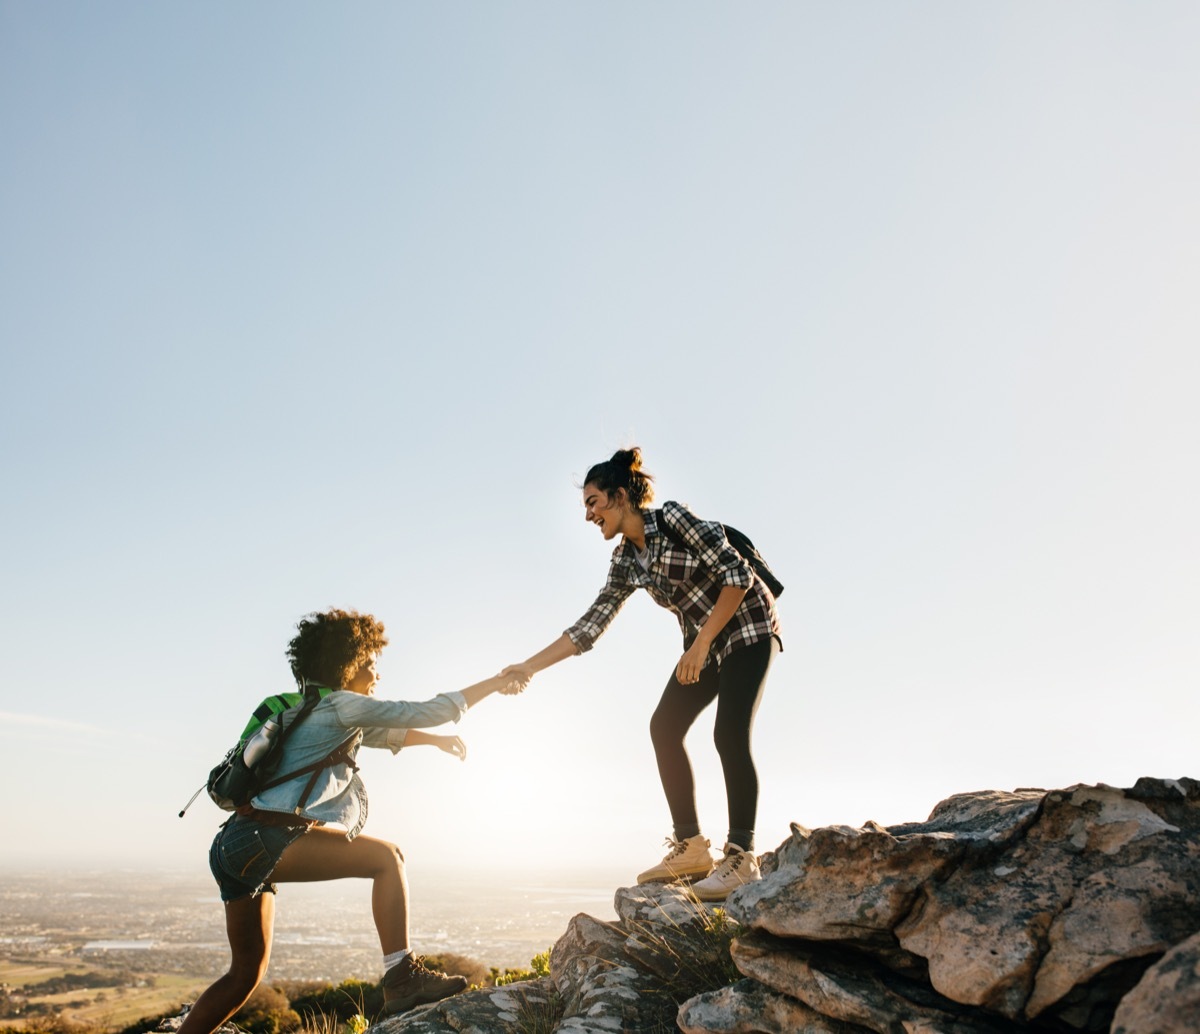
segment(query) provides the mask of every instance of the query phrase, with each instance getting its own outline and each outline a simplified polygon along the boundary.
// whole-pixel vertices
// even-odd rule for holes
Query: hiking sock
[[[674,825],[674,831],[675,839],[680,842],[685,841],[700,834],[700,827],[698,823],[691,823],[684,825]]]
[[[411,949],[401,949],[401,950],[384,955],[383,960],[384,969],[385,973],[411,954]]]
[[[728,842],[736,845],[748,852],[753,852],[754,848],[754,831],[749,829],[731,828],[728,834]]]

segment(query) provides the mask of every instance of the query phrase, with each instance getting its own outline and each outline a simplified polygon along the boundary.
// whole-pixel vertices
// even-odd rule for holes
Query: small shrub
[[[281,991],[269,985],[260,984],[233,1018],[235,1023],[250,1034],[285,1034],[301,1026],[301,1017],[292,1007],[286,995]]]
[[[319,1022],[319,1017],[333,1017],[336,1026],[350,1021],[357,1015],[375,1015],[382,1009],[383,994],[379,984],[350,979],[336,985],[322,984],[293,1000],[291,1007],[304,1018],[306,1029]]]
[[[286,995],[293,1004],[302,999],[328,989],[332,986],[328,981],[313,980],[283,979],[275,981],[274,986]]]
[[[502,971],[495,967],[490,968],[490,983],[496,986],[506,986],[514,983],[539,979],[550,975],[549,960],[550,953],[549,949],[532,957],[529,969],[520,968],[514,969],[506,968]]]

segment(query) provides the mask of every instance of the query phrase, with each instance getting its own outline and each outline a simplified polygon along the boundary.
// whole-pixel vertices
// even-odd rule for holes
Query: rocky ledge
[[[763,858],[764,880],[736,891],[721,910],[702,905],[679,886],[618,889],[615,924],[578,914],[552,951],[549,978],[468,993],[378,1025],[381,1034],[558,1030],[582,1034],[682,1029],[689,1034],[1011,1034],[1022,1031],[1194,1034],[1200,1030],[1200,781],[1143,779],[1127,790],[1104,785],[961,794],[939,803],[926,822],[895,826],[792,828],[790,838]]]

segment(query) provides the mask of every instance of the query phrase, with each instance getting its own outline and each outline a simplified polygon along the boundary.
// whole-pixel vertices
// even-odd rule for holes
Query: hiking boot
[[[708,877],[695,883],[692,888],[694,894],[700,901],[723,901],[732,891],[745,884],[762,879],[758,863],[754,854],[735,844],[727,843],[724,849],[725,853],[723,858]]]
[[[637,878],[637,884],[657,882],[670,882],[681,879],[690,880],[706,876],[713,870],[713,860],[709,851],[710,841],[702,836],[698,835],[682,841],[669,837],[666,842],[670,849],[661,862],[640,874]]]
[[[384,994],[383,1016],[391,1016],[405,1012],[419,1005],[428,1004],[442,1000],[466,989],[469,983],[463,976],[452,976],[426,968],[421,958],[410,954],[387,971],[381,983]]]

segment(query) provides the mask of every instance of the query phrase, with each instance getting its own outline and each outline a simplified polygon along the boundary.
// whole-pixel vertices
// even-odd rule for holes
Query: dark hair
[[[652,475],[642,469],[642,450],[636,446],[629,449],[617,450],[610,459],[593,465],[588,471],[583,485],[592,484],[609,495],[620,489],[625,489],[630,503],[640,511],[653,501]]]
[[[290,642],[286,652],[293,674],[299,684],[307,681],[334,688],[344,687],[364,664],[387,644],[384,625],[371,615],[333,608],[323,612],[315,612],[304,617],[297,625],[298,633]]]

